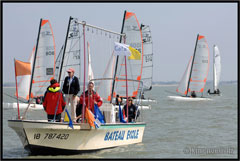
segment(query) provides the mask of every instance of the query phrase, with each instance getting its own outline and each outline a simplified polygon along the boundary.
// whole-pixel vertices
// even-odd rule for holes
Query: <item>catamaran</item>
[[[39,29],[36,47],[34,47],[30,57],[29,60],[30,61],[32,70],[31,75],[24,75],[17,86],[18,90],[18,96],[23,99],[24,99],[26,103],[19,103],[19,108],[22,109],[27,109],[28,105],[27,101],[30,101],[30,98],[39,98],[43,97],[46,89],[49,85],[50,79],[54,78],[55,74],[55,54],[56,56],[55,42],[52,27],[49,20],[42,20],[41,18]],[[31,109],[38,110],[43,110],[43,106],[41,104],[37,104],[32,100],[31,104],[29,106],[30,110]],[[5,103],[5,107],[17,109],[17,103]]]
[[[207,98],[203,97],[203,93],[207,78],[209,67],[209,52],[208,45],[204,36],[198,34],[197,37],[194,53],[192,57],[191,57],[186,70],[182,78],[176,91],[184,96],[167,96],[171,99],[176,100],[197,101],[206,100],[210,100],[210,98]],[[200,98],[199,94],[200,95],[202,96]]]
[[[98,92],[101,97],[108,99],[103,99],[103,104],[99,109],[103,112],[105,123],[100,123],[96,121],[90,122],[90,117],[86,120],[83,116],[81,123],[73,123],[70,127],[71,118],[69,122],[47,122],[47,119],[43,120],[28,120],[24,119],[8,120],[8,124],[18,135],[25,149],[27,149],[33,154],[55,154],[59,153],[61,154],[78,153],[84,151],[90,151],[138,143],[142,142],[144,130],[146,125],[146,123],[142,121],[143,117],[142,116],[136,117],[135,122],[122,123],[120,117],[121,112],[116,110],[115,105],[111,102],[113,93],[120,92],[125,93],[128,98],[128,84],[133,84],[138,86],[134,93],[137,98],[141,97],[142,82],[138,80],[127,79],[127,67],[125,63],[125,78],[98,78],[93,80],[96,87],[100,86]],[[123,26],[121,33],[119,33],[88,24],[84,21],[79,21],[71,17],[70,16],[65,45],[67,48],[70,37],[70,24],[73,23],[79,25],[79,32],[81,40],[80,53],[83,53],[83,60],[79,60],[78,63],[83,61],[83,75],[80,76],[83,78],[83,91],[85,91],[86,69],[86,48],[85,42],[88,41],[91,36],[96,37],[90,41],[92,45],[94,41],[101,39],[106,41],[105,45],[109,48],[102,48],[104,41],[96,42],[99,46],[94,46],[91,50],[99,51],[99,55],[105,54],[109,53],[109,57],[116,50],[112,48],[114,43],[109,43],[111,41],[116,42],[116,40],[126,40],[125,34],[123,32]],[[112,90],[114,81],[124,83],[125,88],[121,88],[121,91],[117,91],[116,88]],[[64,49],[62,59],[62,68],[68,64],[64,64],[65,55],[68,50]],[[124,56],[126,62],[127,57],[125,56],[118,55],[117,58],[122,59]],[[85,116],[85,109],[87,113],[87,108],[83,108],[82,114]],[[126,11],[123,18],[126,19],[127,17]],[[119,118],[116,118],[116,114],[119,114]],[[74,57],[79,55],[75,52]],[[61,78],[61,71],[58,76]],[[88,29],[92,30],[92,32],[88,32]],[[105,52],[100,52],[100,50],[105,50]],[[102,68],[99,65],[98,63],[98,68]],[[84,103],[82,107],[86,107]],[[106,39],[110,40],[107,43]],[[102,32],[104,34],[98,34]],[[93,64],[95,64],[93,60]],[[85,92],[83,92],[84,96]]]
[[[217,45],[214,45],[213,48],[213,54],[214,52],[213,57],[213,92],[211,93],[209,88],[208,93],[208,94],[213,95],[220,95],[219,85],[221,72],[221,62],[220,53],[218,48]]]

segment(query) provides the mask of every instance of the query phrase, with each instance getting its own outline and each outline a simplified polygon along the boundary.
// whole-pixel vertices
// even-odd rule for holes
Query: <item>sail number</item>
[[[145,62],[151,62],[152,60],[152,55],[149,55],[145,56]]]
[[[69,136],[69,134],[64,134],[50,133],[45,133],[45,137],[44,135],[43,139],[57,139],[64,140],[62,139],[67,140]],[[34,139],[40,139],[41,138],[41,134],[39,133],[35,133],[34,135]]]

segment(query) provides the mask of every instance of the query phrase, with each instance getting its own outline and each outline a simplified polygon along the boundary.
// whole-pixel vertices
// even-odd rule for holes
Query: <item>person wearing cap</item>
[[[74,69],[72,68],[70,68],[66,71],[68,72],[68,76],[66,76],[64,81],[63,88],[63,93],[65,94],[67,101],[67,105],[70,101],[71,106],[71,110],[67,109],[70,111],[71,111],[71,119],[74,120],[75,120],[76,116],[76,109],[77,101],[77,97],[76,97],[78,93],[80,90],[79,82],[77,77],[75,76],[74,75]]]
[[[44,99],[43,106],[46,113],[47,113],[48,121],[50,121],[54,119],[54,115],[56,114],[55,118],[56,122],[60,122],[61,118],[61,114],[63,111],[65,107],[66,103],[62,92],[61,92],[59,83],[54,79],[53,78],[50,82],[51,85],[47,88],[47,90],[44,95]],[[56,108],[57,106],[57,110]]]
[[[103,103],[101,98],[98,93],[93,90],[94,86],[94,83],[90,81],[88,85],[88,90],[85,91],[85,107],[89,108],[92,112],[94,115],[94,104],[96,104],[99,108],[102,104]],[[80,97],[80,104],[83,104],[83,92],[82,95]]]
[[[128,122],[133,122],[135,118],[137,109],[137,107],[133,104],[133,100],[130,96],[128,99],[128,103],[127,101],[128,105]],[[127,115],[127,105],[125,105],[123,109],[123,114],[125,117],[126,119]]]

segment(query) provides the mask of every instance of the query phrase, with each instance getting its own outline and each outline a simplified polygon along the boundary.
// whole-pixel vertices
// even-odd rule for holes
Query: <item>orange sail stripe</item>
[[[139,76],[138,75],[137,80],[141,80],[141,76]]]
[[[41,26],[43,26],[49,21],[47,20],[42,20],[42,22]]]
[[[24,62],[17,60],[15,60],[15,64],[16,74],[15,72],[16,76],[28,75],[31,75],[31,64],[28,62]]]
[[[134,91],[133,93],[133,97],[134,95],[136,98],[138,91]]]
[[[126,12],[125,20],[129,19],[131,16],[136,15],[134,13],[130,12]]]
[[[198,40],[202,39],[203,38],[205,37],[201,35],[199,35]]]
[[[50,82],[50,80],[44,80],[42,81],[34,81],[31,83],[35,83],[46,82]]]
[[[56,49],[55,40],[52,27],[49,21],[49,25],[52,33],[54,48],[54,68],[52,69],[54,69],[53,73],[53,77],[55,77],[55,67],[56,53]]]

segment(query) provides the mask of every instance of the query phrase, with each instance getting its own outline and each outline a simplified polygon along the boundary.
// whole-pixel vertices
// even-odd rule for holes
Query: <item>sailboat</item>
[[[61,154],[80,153],[84,151],[90,151],[114,147],[138,143],[142,142],[144,130],[147,123],[141,121],[142,117],[136,118],[136,122],[124,123],[119,122],[113,117],[116,113],[114,106],[111,101],[104,101],[103,105],[100,108],[105,117],[105,123],[96,123],[95,126],[90,122],[85,122],[84,117],[81,123],[73,123],[72,127],[70,127],[68,122],[47,122],[47,119],[43,120],[28,120],[24,119],[8,120],[8,126],[14,130],[18,135],[25,149],[27,149],[33,154]],[[71,38],[69,36],[70,24],[74,23],[80,26],[83,31],[80,33],[82,41],[80,53],[83,53],[83,65],[82,65],[85,72],[83,72],[83,91],[85,91],[86,77],[86,49],[85,41],[91,33],[85,31],[88,27],[99,32],[105,32],[105,41],[108,37],[112,39],[116,38],[120,36],[120,40],[125,35],[121,33],[115,32],[102,28],[88,24],[84,21],[79,21],[70,17],[69,22],[65,44],[66,48],[69,44],[67,43]],[[99,78],[93,80],[96,86],[101,85],[101,90],[97,91],[101,97],[108,96],[108,92],[112,90],[106,88],[108,84],[112,83],[116,78]],[[142,89],[142,82],[138,80],[127,79],[127,73],[125,79],[117,78],[117,80],[123,82],[134,82],[139,85],[139,89]],[[66,53],[68,50],[64,49],[63,56],[63,62]],[[141,92],[137,90],[137,98],[141,96]],[[68,63],[64,64],[64,61],[61,68],[68,66]],[[97,50],[104,49],[101,44]],[[100,35],[99,34],[95,37],[104,37],[104,34]],[[128,95],[127,86],[125,86],[126,95]],[[105,43],[111,46],[111,43]],[[90,50],[97,48],[95,46]],[[59,76],[61,79],[61,70]],[[109,48],[112,49],[104,52],[110,51],[114,48]],[[83,117],[85,112],[83,109]],[[97,68],[100,68],[99,63]],[[104,41],[95,43],[101,43]],[[84,103],[82,107],[85,107]],[[93,41],[97,39],[92,39]]]
[[[55,54],[56,56],[55,42],[52,27],[49,20],[42,20],[41,18],[39,29],[37,42],[36,47],[34,47],[30,57],[29,61],[31,64],[32,70],[32,74],[23,76],[18,85],[18,96],[23,99],[24,99],[26,103],[19,103],[19,108],[22,109],[26,109],[28,106],[28,102],[32,102],[29,106],[30,109],[39,110],[43,110],[43,106],[41,104],[37,104],[33,102],[33,98],[39,98],[43,97],[47,87],[48,87],[50,83],[50,79],[54,78],[55,74]],[[5,103],[6,107],[16,109],[17,107],[17,103]]]
[[[168,96],[170,99],[179,100],[200,101],[201,100],[211,100],[208,98],[204,98],[203,95],[204,88],[207,80],[207,78],[209,67],[209,52],[208,45],[204,36],[198,34],[197,37],[194,53],[192,57],[191,57],[186,70],[181,80],[177,89],[177,93],[182,94],[182,96]]]
[[[213,48],[213,54],[214,52],[213,57],[213,92],[211,93],[209,88],[208,93],[208,94],[213,95],[220,95],[219,84],[221,72],[221,62],[220,53],[217,45],[214,45]]]
[[[152,90],[152,85],[153,67],[153,46],[151,33],[150,26],[148,25],[141,24],[142,37],[143,45],[143,60],[142,75],[141,79],[143,82],[143,93],[140,102],[145,103],[156,103],[156,100],[151,98],[145,98],[144,93]]]

